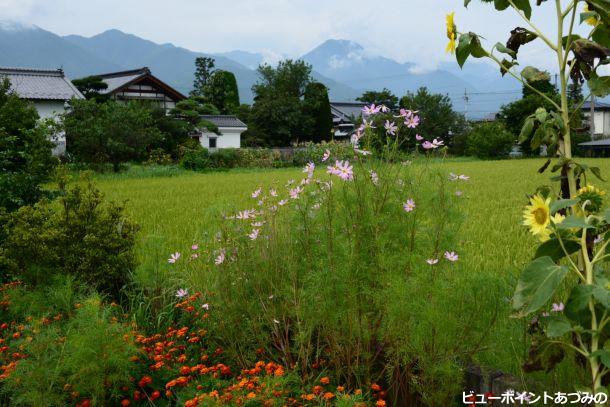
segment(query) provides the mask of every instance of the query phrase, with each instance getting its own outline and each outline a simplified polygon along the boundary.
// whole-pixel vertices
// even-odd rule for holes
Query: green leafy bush
[[[241,168],[276,168],[284,166],[286,165],[279,152],[271,149],[266,149],[242,148],[237,151],[237,166]]]
[[[120,290],[126,283],[135,265],[134,248],[137,226],[127,219],[121,206],[105,202],[103,194],[95,188],[90,179],[85,179],[84,184],[78,184],[68,187],[66,177],[59,177],[59,198],[54,201],[43,200],[34,206],[23,207],[11,214],[5,214],[2,219],[3,233],[8,237],[0,246],[0,265],[4,266],[10,276],[35,285],[46,283],[56,274],[72,275],[80,282],[117,298]]]
[[[486,159],[495,158],[504,158],[508,156],[512,148],[515,144],[515,139],[512,133],[507,130],[501,122],[487,122],[476,125],[472,130],[467,140],[467,154]]]
[[[293,155],[293,164],[297,166],[303,166],[311,161],[317,164],[321,163],[327,149],[334,160],[346,160],[354,157],[354,151],[352,145],[346,142],[324,142],[319,144],[308,142],[296,146]]]
[[[57,161],[52,155],[53,144],[49,139],[52,133],[52,127],[47,123],[37,123],[38,115],[35,108],[30,104],[9,91],[10,82],[0,79],[0,206],[10,211],[14,210],[21,206],[35,203],[43,194],[41,185],[47,181],[52,173]]]

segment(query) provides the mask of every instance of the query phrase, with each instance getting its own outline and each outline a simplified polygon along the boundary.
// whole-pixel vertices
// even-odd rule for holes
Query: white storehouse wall
[[[201,146],[205,148],[210,149],[209,141],[212,137],[216,139],[216,149],[229,148],[241,148],[241,134],[248,129],[244,128],[223,128],[219,128],[220,136],[212,132],[204,131],[200,134],[199,139]]]

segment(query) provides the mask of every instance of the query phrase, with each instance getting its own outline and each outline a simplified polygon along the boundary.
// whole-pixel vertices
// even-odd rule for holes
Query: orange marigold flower
[[[317,385],[318,386],[314,386],[313,391],[313,393],[317,395],[321,393],[323,389],[321,386]]]
[[[362,390],[360,389],[356,389],[354,393],[356,394],[354,395],[360,395],[362,394]]]
[[[330,380],[328,377],[323,377],[320,379],[320,383],[324,385],[325,385],[329,384]]]
[[[128,407],[130,405],[130,401],[127,399],[123,399],[121,402],[121,406],[124,407]]]
[[[338,386],[337,389],[338,392],[343,392],[345,390],[344,387],[345,386]]]
[[[151,397],[150,395],[151,400],[155,400],[161,396],[160,392],[157,390],[155,390],[151,395]]]
[[[386,402],[383,400],[378,400],[375,405],[377,407],[384,407],[386,406]]]
[[[256,398],[256,394],[253,392],[249,392],[251,393],[248,393],[247,397],[248,399],[252,399]]]
[[[306,395],[305,394],[304,398],[309,401],[314,400],[316,396],[314,396],[316,395],[311,393]]]
[[[374,391],[380,391],[381,389],[381,388],[378,384],[374,383],[371,385],[371,389]]]
[[[335,397],[335,395],[331,392],[326,392],[323,397],[325,398],[323,399],[329,400]]]

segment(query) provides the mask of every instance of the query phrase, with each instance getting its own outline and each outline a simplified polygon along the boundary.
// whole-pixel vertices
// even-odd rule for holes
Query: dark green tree
[[[197,57],[195,61],[196,70],[195,71],[195,77],[193,85],[193,89],[190,94],[192,96],[204,96],[205,94],[206,88],[211,77],[214,72],[215,62],[214,58],[208,57]]]
[[[516,138],[511,132],[507,130],[502,122],[498,121],[488,122],[475,125],[467,139],[467,154],[485,159],[504,158],[508,156],[516,142]]]
[[[252,132],[253,138],[261,141],[261,145],[270,146],[286,146],[295,141],[303,140],[303,134],[311,134],[311,129],[303,129],[307,124],[303,114],[302,101],[307,85],[312,81],[311,75],[312,67],[303,61],[284,60],[280,62],[276,68],[269,65],[261,65],[258,70],[260,81],[252,87],[255,97],[255,101],[251,111],[249,124]]]
[[[398,106],[399,99],[389,89],[385,88],[381,91],[365,91],[359,98],[355,99],[362,102],[366,104],[384,105],[390,109],[395,110]]]
[[[450,98],[446,95],[430,93],[427,88],[422,87],[415,93],[409,92],[400,100],[400,107],[414,111],[418,111],[421,120],[417,132],[428,140],[439,138],[444,140],[446,145],[452,147],[453,137],[458,137],[465,131],[466,123],[462,115],[454,111]]]
[[[30,205],[39,200],[43,194],[41,185],[49,180],[57,161],[52,155],[53,143],[49,140],[53,133],[53,127],[45,123],[38,123],[38,115],[36,109],[28,102],[21,99],[14,93],[10,91],[10,84],[8,79],[0,80],[0,208],[12,211],[24,205]]]
[[[305,90],[303,103],[304,117],[306,124],[304,131],[311,130],[311,132],[302,134],[309,141],[318,143],[322,141],[328,141],[332,138],[333,122],[327,87],[323,84],[318,82],[313,82],[308,84]]]
[[[124,103],[109,101],[102,103],[86,100],[73,101],[72,111],[64,117],[63,124],[66,132],[67,150],[77,161],[92,164],[112,163],[114,171],[118,171],[120,164],[129,161],[141,161],[147,158],[149,150],[162,139],[163,135],[156,127],[154,119],[149,107],[136,102]]]
[[[108,88],[107,82],[106,84],[101,77],[97,76],[89,76],[79,79],[73,80],[72,82],[77,89],[88,99],[93,99],[97,101],[102,101],[107,100],[107,96],[100,93],[102,91]]]
[[[221,114],[234,114],[237,110],[240,104],[239,99],[239,93],[236,79],[234,74],[230,72],[222,70],[217,70],[212,75],[204,91],[204,97],[207,102],[217,107]]]

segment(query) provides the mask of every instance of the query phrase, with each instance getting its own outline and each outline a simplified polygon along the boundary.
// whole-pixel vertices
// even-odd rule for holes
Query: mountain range
[[[72,79],[86,76],[147,66],[158,77],[186,95],[192,87],[195,57],[210,56],[215,59],[217,68],[233,72],[237,79],[242,103],[251,103],[253,99],[252,87],[258,80],[256,68],[267,59],[264,54],[237,50],[228,52],[211,54],[192,51],[169,43],[160,44],[114,29],[89,37],[77,35],[60,36],[39,27],[9,22],[0,22],[0,67],[63,68],[67,75]],[[328,87],[331,101],[353,101],[366,90],[379,90],[386,87],[399,96],[424,86],[435,92],[449,95],[457,111],[467,111],[469,117],[480,117],[498,110],[501,105],[520,97],[520,88],[517,82],[509,78],[501,78],[496,67],[482,63],[467,63],[463,71],[454,63],[441,64],[437,69],[425,71],[412,63],[401,63],[391,59],[369,53],[360,45],[351,41],[334,39],[326,41],[300,58],[312,65],[314,79],[323,83]],[[466,91],[468,103],[464,97]]]

